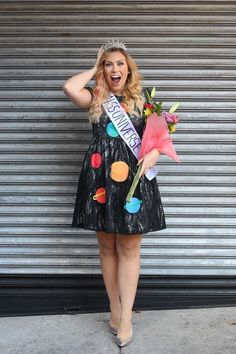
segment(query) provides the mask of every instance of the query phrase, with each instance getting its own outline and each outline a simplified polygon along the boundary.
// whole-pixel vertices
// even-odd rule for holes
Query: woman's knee
[[[111,233],[99,232],[97,232],[97,237],[99,245],[100,254],[103,256],[113,256],[117,254],[116,249],[116,235]]]
[[[140,255],[140,249],[141,239],[141,235],[134,235],[130,236],[124,235],[118,235],[117,238],[116,247],[118,255],[121,256],[129,258],[134,258]]]

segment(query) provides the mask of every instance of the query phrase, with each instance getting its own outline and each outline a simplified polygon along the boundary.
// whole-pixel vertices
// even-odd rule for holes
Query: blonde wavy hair
[[[144,101],[144,97],[142,95],[142,88],[141,84],[142,76],[139,72],[135,61],[127,52],[120,48],[112,48],[104,52],[99,60],[98,69],[95,75],[95,85],[93,89],[93,99],[89,111],[89,118],[91,122],[96,123],[99,121],[99,117],[102,112],[102,104],[106,99],[110,92],[110,90],[107,84],[104,74],[104,64],[108,57],[111,52],[119,51],[123,54],[127,62],[128,68],[129,73],[123,91],[124,98],[124,102],[128,107],[128,111],[136,116],[142,114]]]

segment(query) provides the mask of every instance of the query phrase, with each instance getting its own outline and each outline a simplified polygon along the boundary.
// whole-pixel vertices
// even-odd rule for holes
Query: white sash
[[[115,94],[111,94],[103,104],[103,106],[110,119],[114,125],[122,139],[123,139],[130,149],[136,158],[138,159],[138,156],[141,145],[141,140],[134,126],[129,117],[122,107],[117,99],[114,95]],[[155,166],[149,169],[145,174],[149,180],[153,179],[157,175],[157,170]]]

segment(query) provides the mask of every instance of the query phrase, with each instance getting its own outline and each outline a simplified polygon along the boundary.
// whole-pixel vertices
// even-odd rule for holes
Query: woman
[[[79,180],[72,225],[74,227],[79,227],[96,231],[100,254],[100,259],[103,277],[110,304],[111,316],[109,323],[111,332],[117,335],[116,340],[117,345],[121,347],[129,344],[132,340],[132,309],[136,294],[140,268],[140,246],[143,233],[166,228],[165,219],[156,179],[148,180],[145,174],[149,168],[155,165],[159,159],[160,154],[155,148],[138,161],[115,127],[110,117],[106,112],[103,105],[109,95],[113,94],[127,114],[139,135],[142,136],[144,125],[143,109],[144,99],[140,82],[141,78],[134,60],[127,52],[125,45],[118,41],[108,41],[98,52],[96,63],[93,68],[70,78],[65,82],[63,90],[73,103],[88,110],[93,129],[93,137],[85,157]],[[128,208],[125,200],[137,169],[137,164],[141,164],[141,178],[135,193],[136,206]],[[86,87],[87,83],[95,76],[95,88]]]

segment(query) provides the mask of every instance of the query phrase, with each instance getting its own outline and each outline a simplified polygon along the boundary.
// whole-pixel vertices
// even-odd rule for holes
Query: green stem
[[[142,165],[143,164],[140,164],[136,173],[133,181],[127,196],[126,199],[126,201],[130,202],[131,199],[134,193],[138,183],[141,176],[140,177],[140,173]]]

